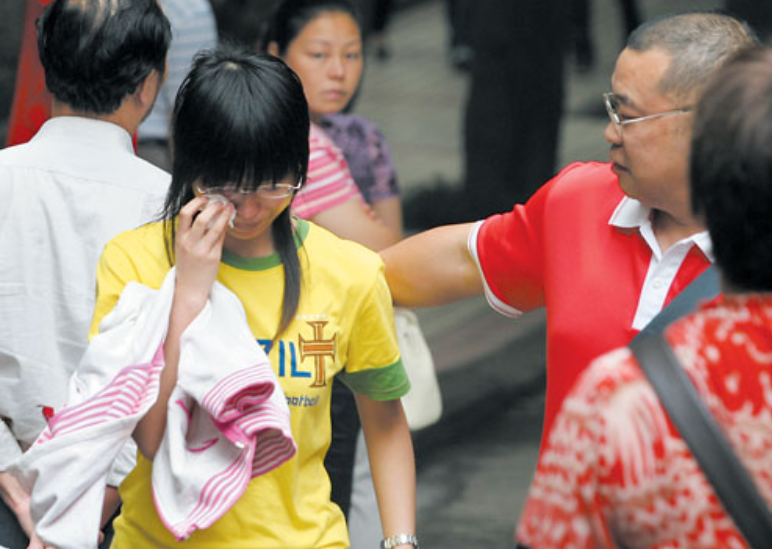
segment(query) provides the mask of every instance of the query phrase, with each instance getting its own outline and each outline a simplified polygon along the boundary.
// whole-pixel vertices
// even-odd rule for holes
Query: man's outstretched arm
[[[475,260],[467,249],[467,240],[474,224],[469,223],[438,227],[413,236],[385,249],[380,252],[386,266],[386,277],[394,300],[397,305],[409,307],[421,307],[441,305],[483,293],[483,283]]]

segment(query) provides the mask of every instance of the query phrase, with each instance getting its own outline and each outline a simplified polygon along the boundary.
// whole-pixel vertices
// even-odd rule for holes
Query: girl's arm
[[[401,232],[386,224],[365,202],[352,177],[347,163],[342,152],[324,132],[316,126],[312,125],[309,138],[310,155],[306,185],[298,193],[293,204],[294,213],[300,217],[308,219],[332,232],[342,238],[355,241],[373,250],[377,251],[398,242],[401,237]]]
[[[312,216],[310,220],[342,238],[355,241],[375,251],[383,249],[399,241],[401,237],[401,233],[386,225],[374,212],[364,205],[358,195],[354,195],[351,199],[326,209]]]
[[[373,480],[375,488],[384,536],[389,537],[401,534],[415,534],[416,496],[416,482],[414,457],[411,437],[400,400],[376,401],[357,393],[356,400],[367,446]]]
[[[390,228],[393,232],[401,237],[403,233],[403,219],[401,198],[397,195],[385,199],[373,202],[371,206],[376,215],[380,218],[385,225]]]
[[[177,368],[180,351],[180,336],[204,307],[218,272],[227,225],[233,209],[233,204],[224,205],[218,202],[209,204],[206,198],[200,197],[192,200],[180,211],[175,243],[176,283],[166,339],[164,343],[165,366],[161,372],[159,394],[156,402],[136,427],[133,436],[142,454],[148,459],[153,459],[162,439],[165,430],[168,400],[177,382]]]

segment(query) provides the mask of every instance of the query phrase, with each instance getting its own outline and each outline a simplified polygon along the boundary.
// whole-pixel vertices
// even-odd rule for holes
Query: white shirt
[[[159,0],[160,5],[170,22],[172,33],[172,39],[167,58],[167,78],[159,93],[154,106],[148,117],[139,127],[138,133],[139,139],[168,139],[170,121],[177,92],[183,80],[189,72],[193,58],[200,50],[214,48],[217,43],[217,32],[215,19],[209,0]]]
[[[609,220],[610,225],[622,228],[637,228],[641,235],[652,251],[652,255],[640,296],[633,323],[634,329],[641,330],[662,310],[670,288],[685,258],[693,246],[697,246],[711,262],[714,262],[711,239],[707,231],[698,232],[680,240],[671,246],[663,253],[656,238],[651,222],[651,209],[635,200],[625,196]]]
[[[0,423],[0,467],[1,471],[33,442],[46,425],[44,413],[60,409],[66,400],[69,379],[86,347],[95,298],[96,267],[104,245],[120,232],[134,228],[158,216],[170,179],[170,175],[135,156],[130,135],[119,126],[103,121],[78,117],[58,117],[48,121],[29,143],[0,151],[0,321],[0,415],[7,420]]]

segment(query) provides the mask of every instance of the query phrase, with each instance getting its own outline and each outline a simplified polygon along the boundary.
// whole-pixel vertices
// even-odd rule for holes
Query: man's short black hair
[[[718,73],[707,88],[695,115],[691,162],[691,199],[694,212],[704,220],[712,240],[717,263],[725,280],[734,291],[772,292],[772,49],[757,48],[741,52]]]
[[[164,74],[167,53],[171,39],[170,25],[156,0],[55,0],[46,9],[38,21],[38,47],[47,87],[56,99],[68,105],[76,111],[100,115],[109,114],[116,110],[127,95],[133,93],[141,82],[154,70]]]
[[[744,49],[758,44],[758,40],[754,32],[743,22],[726,14],[713,11],[692,11],[684,13],[672,13],[647,21],[629,35],[626,48],[640,52],[659,48],[671,56],[671,62],[660,83],[660,91],[684,102],[697,101],[706,83],[717,69],[736,53]]]

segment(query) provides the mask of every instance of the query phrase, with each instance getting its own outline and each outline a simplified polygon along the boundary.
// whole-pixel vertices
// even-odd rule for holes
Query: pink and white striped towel
[[[291,435],[288,406],[264,352],[251,334],[239,299],[221,284],[215,283],[206,307],[182,335],[178,382],[169,403],[166,433],[153,463],[153,490],[158,514],[177,539],[185,539],[193,530],[210,526],[238,500],[252,477],[270,471],[292,457],[297,449]],[[159,291],[129,282],[114,310],[102,320],[99,334],[92,340],[71,383],[70,404],[57,414],[32,448],[15,464],[13,471],[32,493],[32,512],[39,537],[60,549],[95,548],[107,473],[138,422],[157,399],[159,377],[163,366],[163,347],[174,290],[175,269],[171,270]]]

